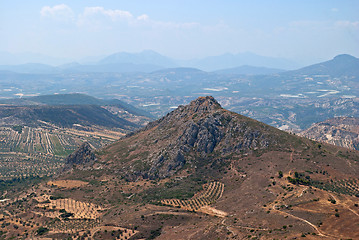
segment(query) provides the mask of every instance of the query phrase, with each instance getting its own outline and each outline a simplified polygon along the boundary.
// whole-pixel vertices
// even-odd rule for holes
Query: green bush
[[[41,226],[41,227],[37,229],[36,233],[38,234],[36,235],[43,235],[49,231],[49,229],[45,228]]]

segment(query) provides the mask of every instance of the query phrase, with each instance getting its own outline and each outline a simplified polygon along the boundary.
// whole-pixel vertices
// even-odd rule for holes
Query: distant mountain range
[[[62,61],[54,61],[49,58],[41,57],[34,57],[34,62],[16,61],[17,56],[6,53],[0,53],[0,71],[11,71],[21,73],[42,73],[40,74],[71,72],[150,72],[166,68],[185,67],[198,68],[205,71],[215,71],[223,69],[227,69],[241,67],[246,69],[244,74],[265,74],[279,71],[264,71],[261,67],[267,68],[286,69],[295,69],[299,67],[297,63],[286,59],[261,56],[252,53],[226,54],[208,57],[202,59],[180,60],[173,59],[162,55],[156,52],[148,50],[138,53],[134,53],[120,52],[112,54],[90,64],[82,64],[75,62],[62,63],[62,65],[54,66],[50,64],[56,62],[58,63]],[[254,66],[249,71],[248,66]]]

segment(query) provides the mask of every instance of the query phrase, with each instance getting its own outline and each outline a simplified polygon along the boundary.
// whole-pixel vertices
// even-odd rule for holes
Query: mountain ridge
[[[331,60],[316,64],[309,65],[298,69],[299,65],[291,61],[280,58],[260,56],[252,53],[224,54],[216,56],[212,56],[194,60],[176,60],[162,55],[152,50],[147,50],[137,53],[120,52],[114,53],[103,58],[95,63],[89,64],[80,64],[76,62],[71,62],[56,66],[49,65],[42,63],[25,63],[18,65],[0,65],[0,70],[31,74],[43,74],[74,73],[90,72],[97,73],[101,72],[116,73],[142,72],[147,73],[163,69],[180,67],[187,68],[197,68],[207,72],[225,72],[251,74],[271,74],[285,71],[292,72],[314,71],[313,69],[315,66],[315,71],[330,71],[331,65],[345,61],[348,62],[355,60],[356,58],[348,54],[341,54],[336,56]],[[322,67],[323,63],[330,66]],[[288,70],[289,69],[297,69],[295,70]]]
[[[75,61],[62,62],[56,67],[49,65],[39,69],[40,65],[46,64],[49,62],[40,62],[37,57],[35,61],[21,62],[20,64],[15,64],[10,61],[10,65],[6,65],[6,60],[2,60],[2,67],[0,64],[0,69],[7,70],[12,70],[24,73],[39,73],[74,72],[128,72],[149,72],[165,68],[184,67],[200,68],[205,71],[215,71],[221,69],[232,68],[244,65],[262,66],[269,68],[294,69],[298,67],[299,65],[290,60],[280,58],[263,56],[248,52],[235,54],[227,53],[221,55],[205,57],[200,59],[180,60],[168,57],[160,54],[152,50],[143,50],[145,51],[135,53],[123,52],[119,52],[108,55],[90,64],[86,63],[82,64],[70,64]],[[32,62],[34,66],[39,65],[33,69],[29,68],[22,69],[21,64],[25,65]]]
[[[4,104],[13,105],[20,105],[24,106],[29,105],[48,105],[52,106],[61,105],[89,105],[106,106],[108,105],[117,106],[128,112],[136,115],[145,116],[151,118],[155,118],[151,114],[141,109],[135,107],[120,100],[116,99],[108,99],[110,100],[99,99],[85,94],[77,93],[70,93],[68,94],[60,94],[44,95],[29,97],[18,98],[6,99],[0,100],[0,103]]]

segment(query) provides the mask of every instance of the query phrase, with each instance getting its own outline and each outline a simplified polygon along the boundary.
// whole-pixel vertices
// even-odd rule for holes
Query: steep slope
[[[359,150],[359,118],[341,117],[330,119],[325,121],[314,124],[309,128],[299,134],[303,136],[317,141],[329,143],[335,145],[349,148]]]
[[[77,235],[100,239],[109,239],[124,233],[135,239],[234,239],[296,239],[303,237],[310,239],[358,239],[359,199],[359,152],[317,142],[286,133],[259,122],[223,109],[213,97],[200,97],[188,105],[180,107],[144,128],[98,151],[93,166],[73,165],[71,171],[58,176],[49,183],[27,190],[20,205],[11,199],[19,199],[17,195],[6,195],[10,200],[4,209],[14,214],[3,218],[7,222],[14,218],[30,220],[51,231],[43,235],[50,238],[66,238]],[[18,231],[12,227],[6,227],[8,238]],[[28,228],[29,236],[35,236],[37,232]],[[27,210],[15,210],[22,207]]]

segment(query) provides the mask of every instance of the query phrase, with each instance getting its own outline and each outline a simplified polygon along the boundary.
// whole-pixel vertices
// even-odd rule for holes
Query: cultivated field
[[[46,209],[59,210],[58,214],[56,211],[44,213],[47,217],[51,217],[55,218],[61,216],[62,214],[71,213],[67,215],[63,215],[63,218],[74,219],[97,219],[100,215],[99,211],[104,210],[101,207],[91,203],[87,203],[68,198],[52,200],[50,197],[45,203],[41,203],[37,205],[40,208]]]
[[[202,211],[208,214],[215,215],[225,215],[225,213],[221,211],[217,213],[215,212],[219,210],[208,207],[211,203],[212,204],[222,196],[224,189],[224,184],[219,182],[211,182],[204,185],[204,190],[198,193],[192,198],[187,200],[171,199],[166,199],[161,201],[162,204],[169,205],[175,207],[179,207],[185,209],[189,211]]]
[[[82,143],[86,141],[95,148],[99,148],[120,138],[123,134],[119,132],[96,128],[86,128],[78,126],[72,129],[58,128],[51,125],[44,125],[44,128],[21,127],[21,130],[15,128],[5,127],[0,127],[0,179],[10,179],[20,177],[53,175],[64,163],[64,158],[71,153]]]
[[[24,153],[16,153],[12,152],[8,153],[0,152],[0,179],[11,179],[20,177],[35,176],[46,176],[54,174],[58,169],[62,167],[64,163],[64,159],[60,157],[49,154],[31,153],[28,154]]]
[[[35,153],[50,154],[60,156],[66,156],[76,149],[78,145],[85,141],[89,142],[93,147],[98,148],[116,140],[124,134],[118,133],[101,131],[98,129],[88,129],[88,131],[72,129],[56,128],[33,128],[24,126],[21,133],[11,128],[5,127],[0,127],[0,152],[12,152]]]

